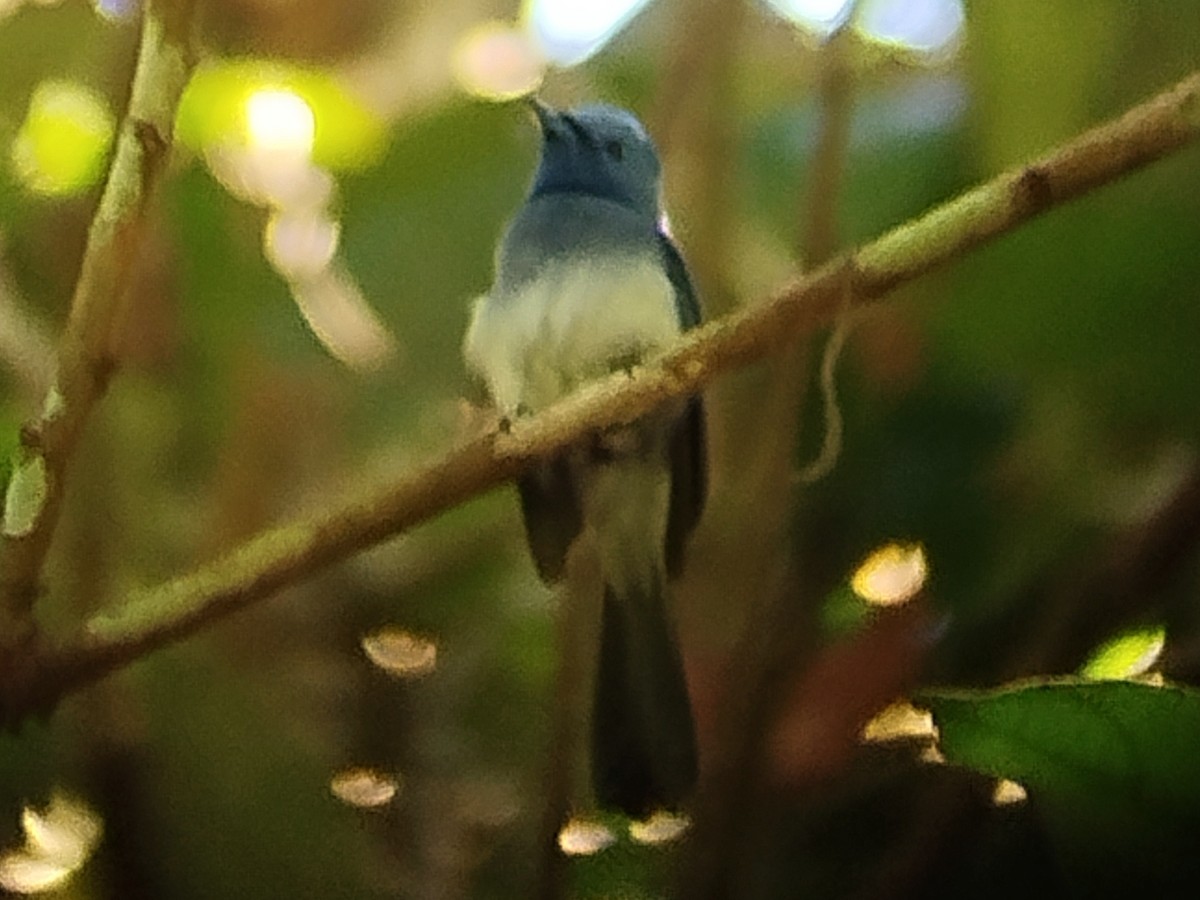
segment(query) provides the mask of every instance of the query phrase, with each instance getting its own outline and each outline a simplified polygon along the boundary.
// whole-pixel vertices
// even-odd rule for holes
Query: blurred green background
[[[177,151],[154,207],[126,322],[116,337],[121,367],[80,449],[38,612],[48,633],[68,637],[91,611],[215,557],[253,534],[432,457],[487,422],[458,356],[471,300],[489,287],[493,243],[527,186],[538,147],[527,111],[511,101],[548,63],[541,95],[554,104],[601,100],[635,109],[661,145],[670,218],[712,317],[755,302],[835,247],[854,246],[1177,82],[1200,61],[1200,4],[1190,0],[863,0],[846,26],[847,3],[657,0],[650,4],[205,0],[194,35],[201,65],[180,114]],[[1179,836],[1197,814],[1159,812],[1152,790],[1109,793],[1110,781],[1200,758],[1195,694],[1160,716],[1136,693],[1098,700],[1117,737],[1064,726],[1021,738],[1029,745],[1088,743],[1099,755],[1031,784],[1026,803],[994,806],[991,774],[1030,774],[963,757],[971,769],[920,763],[913,745],[860,747],[809,739],[834,719],[852,731],[887,702],[920,687],[980,688],[1077,671],[1099,644],[1131,627],[1165,628],[1161,672],[1180,685],[1200,681],[1200,148],[1193,147],[1042,218],[899,291],[855,320],[837,375],[846,442],[834,472],[810,487],[794,477],[821,445],[820,339],[719,381],[709,392],[714,491],[676,602],[711,784],[690,843],[641,848],[628,840],[567,865],[564,897],[1004,897],[1039,888],[1079,897],[1154,873],[1163,894],[1200,890]],[[49,718],[0,737],[0,848],[22,845],[20,810],[64,790],[104,824],[101,843],[57,895],[77,898],[530,897],[538,884],[557,663],[554,602],[529,565],[511,491],[479,498],[71,697]],[[7,457],[21,423],[39,410],[134,63],[139,31],[137,2],[0,2],[0,426]],[[872,551],[892,540],[921,544],[931,573],[917,610],[847,614],[849,576]],[[390,626],[437,643],[437,667],[420,677],[392,677],[363,654],[362,638]],[[358,808],[330,790],[334,775],[361,766],[396,782],[394,799]],[[1117,796],[1086,828],[1072,797]],[[1127,836],[1155,822],[1157,856]],[[1011,726],[983,711],[992,750]],[[1181,796],[1200,797],[1190,767],[1182,766]],[[823,146],[820,136],[840,114],[847,128]]]

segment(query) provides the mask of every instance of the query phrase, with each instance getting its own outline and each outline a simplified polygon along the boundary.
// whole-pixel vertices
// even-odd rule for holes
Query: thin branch
[[[1200,137],[1200,72],[1195,74],[1116,120],[1083,134],[1032,165],[1001,175],[781,289],[772,299],[697,330],[634,377],[619,374],[588,386],[538,415],[467,442],[430,465],[305,522],[269,530],[224,557],[164,585],[141,592],[116,609],[92,619],[75,642],[40,660],[39,700],[47,704],[73,690],[354,553],[401,532],[510,479],[533,460],[551,455],[599,428],[639,418],[666,401],[699,391],[719,374],[761,358],[810,333],[838,312],[848,289],[854,306],[861,306],[1066,201],[1142,167]],[[8,710],[14,717],[30,709]]]
[[[68,465],[91,414],[103,394],[114,367],[111,338],[120,329],[126,295],[143,235],[147,203],[166,166],[176,108],[193,66],[188,49],[194,0],[149,0],[145,6],[138,60],[127,114],[120,132],[106,186],[93,219],[67,324],[60,343],[57,371],[40,415],[21,429],[22,455],[9,488],[0,554],[0,646],[0,674],[9,668],[33,636],[32,608],[40,587],[41,573],[60,512]],[[23,506],[16,501],[15,492],[23,492]]]
[[[837,219],[853,118],[855,94],[854,52],[858,47],[858,32],[852,28],[861,8],[861,2],[855,2],[841,28],[830,37],[822,51],[820,102],[821,117],[811,179],[811,196],[807,204],[802,257],[806,266],[813,267],[823,264],[834,255],[841,244]],[[819,383],[824,431],[818,455],[797,473],[799,482],[813,483],[825,477],[835,466],[841,450],[843,423],[836,387],[836,368],[849,333],[852,320],[848,309],[838,315],[822,352]],[[798,432],[801,392],[808,361],[808,349],[805,345],[795,353],[779,357],[782,364],[791,364],[791,371],[781,371],[781,382],[796,395],[792,402],[792,433]]]

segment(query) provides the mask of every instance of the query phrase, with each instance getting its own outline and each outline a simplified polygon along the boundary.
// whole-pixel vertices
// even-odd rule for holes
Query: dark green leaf
[[[918,701],[931,709],[940,734],[940,747],[948,761],[996,777],[1016,780],[1028,789],[1030,799],[1077,872],[1097,878],[1174,883],[1195,865],[1194,839],[1200,830],[1200,692],[1179,686],[1156,687],[1142,683],[1068,680],[1030,684],[987,692],[927,692]]]

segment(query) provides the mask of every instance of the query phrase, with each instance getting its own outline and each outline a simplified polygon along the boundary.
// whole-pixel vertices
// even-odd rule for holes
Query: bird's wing
[[[676,309],[682,329],[686,331],[698,326],[702,320],[702,311],[683,258],[669,237],[659,231],[658,238],[660,255],[668,278],[674,289]]]
[[[672,577],[681,571],[687,542],[702,513],[707,493],[707,453],[706,418],[702,399],[697,396],[689,399],[684,414],[673,428],[668,452],[671,471],[671,488],[668,524],[665,543],[667,570]],[[682,329],[686,331],[699,325],[702,319],[702,311],[685,264],[678,250],[666,235],[659,234],[660,253],[668,278],[673,287],[676,307]]]
[[[517,484],[529,547],[540,577],[551,584],[561,578],[568,550],[582,528],[582,515],[576,488],[567,456],[561,456],[540,464],[519,478]]]

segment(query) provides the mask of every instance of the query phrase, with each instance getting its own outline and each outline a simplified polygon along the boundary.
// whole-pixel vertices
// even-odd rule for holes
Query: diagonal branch
[[[699,329],[632,378],[619,374],[585,388],[535,417],[470,441],[423,468],[308,521],[269,530],[219,560],[172,581],[137,594],[122,605],[91,620],[76,641],[40,660],[39,699],[45,704],[211,622],[510,479],[533,460],[554,453],[596,429],[640,417],[666,401],[700,390],[719,374],[761,358],[792,343],[831,319],[849,296],[860,306],[1058,205],[1142,167],[1200,137],[1200,71],[1117,119],[1079,136],[1033,164],[999,176],[784,287],[768,301]]]
[[[57,370],[40,415],[21,429],[21,450],[7,494],[0,550],[0,677],[10,672],[33,635],[32,608],[40,588],[41,573],[60,512],[68,466],[83,431],[115,368],[110,338],[121,326],[125,299],[143,235],[147,203],[166,166],[176,107],[193,66],[188,50],[194,0],[149,0],[145,7],[139,53],[128,110],[119,135],[109,176],[91,226],[67,325],[60,344]]]

